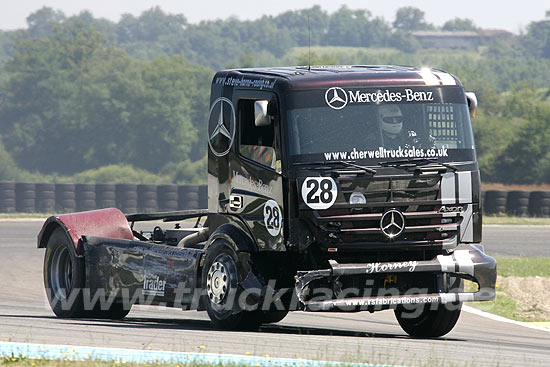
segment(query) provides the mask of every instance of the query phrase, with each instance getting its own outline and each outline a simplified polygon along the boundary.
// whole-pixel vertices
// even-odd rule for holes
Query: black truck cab
[[[208,131],[209,135],[209,212],[220,214],[220,222],[236,216],[249,231],[256,249],[260,251],[304,250],[313,242],[323,250],[335,253],[342,251],[399,250],[405,248],[452,249],[460,243],[480,243],[481,237],[480,181],[470,121],[470,107],[476,103],[467,97],[458,79],[444,72],[397,66],[352,66],[346,67],[253,69],[218,72],[213,80]],[[391,209],[394,217],[404,221],[403,228],[392,227],[380,228],[383,213]]]

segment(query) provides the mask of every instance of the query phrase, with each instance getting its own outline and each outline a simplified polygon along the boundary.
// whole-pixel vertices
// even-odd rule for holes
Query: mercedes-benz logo
[[[233,143],[236,128],[235,123],[235,111],[232,103],[228,98],[220,97],[214,101],[210,109],[209,116],[208,142],[211,150],[217,156],[225,156],[229,151]]]
[[[346,92],[342,88],[338,87],[330,87],[325,93],[325,100],[328,106],[334,109],[338,110],[343,108],[348,104],[348,98]]]
[[[390,239],[394,239],[402,233],[405,227],[405,220],[403,214],[398,210],[394,209],[390,209],[384,213],[380,221],[380,228],[383,234]]]

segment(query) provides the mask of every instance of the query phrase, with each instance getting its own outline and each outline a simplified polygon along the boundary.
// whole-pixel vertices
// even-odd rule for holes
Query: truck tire
[[[261,311],[259,317],[262,324],[267,324],[276,323],[282,321],[287,315],[289,311],[287,310],[277,310],[273,311]]]
[[[55,315],[61,318],[81,318],[85,317],[90,318],[113,319],[117,320],[122,319],[130,312],[130,309],[125,309],[123,303],[114,302],[108,309],[101,310],[99,304],[91,310],[84,309],[83,289],[85,286],[86,277],[85,272],[85,259],[76,257],[73,245],[62,228],[57,228],[52,233],[48,241],[44,261],[44,283],[47,295],[51,308]]]
[[[83,305],[82,290],[85,284],[85,266],[84,259],[76,257],[73,245],[65,233],[61,228],[57,228],[53,232],[48,240],[44,261],[44,283],[47,295],[51,308],[55,315],[61,318],[77,318],[86,316]]]
[[[429,304],[423,305],[424,309],[418,317],[407,317],[408,312],[402,307],[396,308],[395,313],[398,322],[405,332],[414,337],[440,337],[450,332],[456,324],[459,318],[461,310],[461,303],[452,303],[454,309],[448,309],[444,304],[438,304],[436,309],[432,310],[430,309],[431,305]]]
[[[208,248],[202,273],[202,284],[206,293],[205,298],[206,310],[214,326],[219,329],[240,330],[250,330],[257,329],[262,322],[257,311],[247,311],[243,310],[235,312],[234,307],[235,302],[238,302],[239,295],[238,286],[239,282],[243,280],[240,274],[242,266],[236,253],[225,240],[218,239]]]
[[[125,318],[131,310],[131,306],[127,310],[122,302],[116,302],[110,305],[109,309],[106,310],[102,310],[98,307],[90,311],[86,312],[87,317],[101,319],[121,320]]]

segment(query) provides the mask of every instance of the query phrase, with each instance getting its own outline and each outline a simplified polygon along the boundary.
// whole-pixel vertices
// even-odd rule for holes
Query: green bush
[[[207,184],[207,157],[206,155],[200,160],[193,162],[186,160],[179,163],[170,163],[165,166],[161,172],[161,174],[171,177],[171,182],[179,184]]]
[[[120,165],[110,165],[84,171],[72,176],[74,182],[79,183],[119,183],[156,184],[171,183],[169,176],[156,175],[144,170],[135,168],[130,165],[118,164]]]

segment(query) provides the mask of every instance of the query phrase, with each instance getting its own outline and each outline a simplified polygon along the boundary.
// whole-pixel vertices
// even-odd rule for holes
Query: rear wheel
[[[88,312],[90,318],[92,318],[118,320],[124,319],[128,314],[132,308],[128,308],[122,303],[112,303],[108,309],[100,309],[100,307],[96,307],[95,309]]]
[[[44,282],[48,299],[52,310],[58,317],[67,318],[72,318],[85,317],[82,295],[82,289],[85,283],[84,264],[84,259],[76,257],[73,245],[65,233],[61,228],[56,228],[48,239],[44,262]]]
[[[206,295],[206,306],[207,312],[214,326],[221,329],[227,329],[248,330],[258,328],[261,323],[258,311],[249,311],[243,310],[239,304],[239,300],[240,292],[238,288],[242,278],[240,274],[242,266],[236,253],[226,241],[222,240],[216,240],[209,248],[206,255],[202,276],[202,282]]]
[[[76,256],[73,244],[63,229],[57,228],[52,233],[48,241],[44,261],[44,283],[48,299],[52,310],[56,316],[63,318],[80,318],[84,317],[108,319],[122,319],[130,312],[130,308],[124,308],[123,303],[114,303],[102,306],[100,301],[91,309],[85,309],[85,305],[83,291],[86,283],[85,266],[85,260]]]
[[[435,309],[431,309],[432,305],[428,304],[424,305],[422,309],[418,315],[418,310],[414,311],[410,311],[406,310],[402,307],[398,307],[395,311],[396,318],[403,330],[412,336],[419,337],[440,337],[450,332],[456,324],[460,315],[462,303],[452,303],[450,304],[438,304]]]

